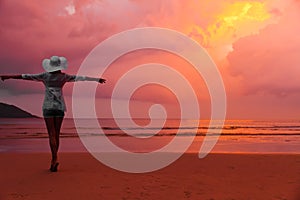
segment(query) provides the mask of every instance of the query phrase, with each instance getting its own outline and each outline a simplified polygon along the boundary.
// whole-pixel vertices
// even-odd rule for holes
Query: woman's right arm
[[[98,78],[88,77],[86,75],[85,80],[88,81],[94,81],[98,82],[102,84],[106,82],[106,80],[102,78]]]
[[[8,79],[23,79],[22,76],[23,75],[2,75],[0,76],[2,81],[4,81]]]
[[[67,80],[66,78],[67,82],[82,81],[94,81],[102,84],[105,83],[106,83],[106,79],[101,78],[97,78],[85,76],[81,76],[71,75],[66,74]]]

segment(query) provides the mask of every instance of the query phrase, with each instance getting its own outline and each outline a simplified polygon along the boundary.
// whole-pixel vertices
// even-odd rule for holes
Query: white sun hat
[[[53,56],[49,59],[44,59],[42,63],[42,65],[45,71],[48,72],[52,72],[60,70],[64,70],[67,69],[68,63],[67,64],[67,59],[65,57]]]

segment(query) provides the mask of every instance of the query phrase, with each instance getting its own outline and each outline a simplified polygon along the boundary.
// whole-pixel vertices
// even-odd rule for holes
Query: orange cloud
[[[300,19],[300,3],[292,5],[277,24],[271,25],[260,31],[258,34],[242,38],[234,44],[232,53],[228,57],[230,64],[230,68],[232,76],[238,76],[242,77],[242,82],[245,93],[259,93],[263,92],[272,93],[278,95],[288,95],[298,91],[298,87],[300,82],[297,76],[299,72],[300,56],[299,58],[300,44],[300,30],[297,19]]]
[[[41,1],[37,0],[25,1],[4,0],[0,2],[0,23],[1,27],[0,34],[0,58],[2,65],[0,69],[0,74],[11,73],[38,73],[42,71],[41,60],[54,54],[66,56],[70,62],[69,73],[75,73],[83,60],[90,50],[102,41],[112,35],[121,31],[137,27],[156,26],[177,30],[188,35],[207,48],[219,67],[226,82],[229,96],[242,89],[247,93],[266,92],[270,93],[283,94],[295,93],[299,83],[295,77],[297,73],[298,59],[297,51],[299,45],[298,38],[299,33],[297,20],[299,16],[295,10],[298,6],[297,1],[289,0],[257,0],[253,1],[237,0],[222,1],[218,0],[204,1],[184,1],[180,0],[166,1],[157,0],[149,1],[111,1],[83,0]],[[42,98],[43,91],[42,87],[31,84],[25,90],[22,82],[6,82],[5,86],[1,83],[0,95],[9,103],[17,102],[17,104],[26,107],[30,106],[24,101],[20,101],[16,96],[29,98],[27,94],[39,94]],[[203,94],[203,86],[197,86],[197,78],[188,70],[184,72],[192,81],[199,93]],[[138,92],[134,98],[140,101],[152,100]],[[102,93],[97,96],[99,99],[105,97],[111,89],[108,83],[107,89],[103,89]],[[112,73],[109,78],[112,84],[118,76]],[[66,95],[71,94],[72,86],[66,86]],[[226,63],[227,53],[230,53],[228,60],[230,65],[227,72]],[[266,77],[263,79],[257,79],[262,73]],[[127,64],[135,63],[128,59]],[[277,57],[282,61],[276,63]],[[144,57],[140,56],[141,63]],[[171,95],[166,95],[166,100]],[[284,72],[283,68],[289,69]],[[292,7],[287,7],[290,3]],[[33,109],[34,104],[29,110]]]

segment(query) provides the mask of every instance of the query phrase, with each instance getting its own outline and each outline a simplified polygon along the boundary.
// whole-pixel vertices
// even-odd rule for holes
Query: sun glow
[[[267,11],[264,4],[260,2],[237,2],[228,7],[228,9],[218,17],[223,18],[224,22],[229,26],[233,26],[237,25],[242,22],[253,21],[264,21],[270,18],[270,14]]]
[[[222,45],[227,45],[232,42],[239,38],[256,33],[258,31],[269,23],[268,21],[271,17],[271,15],[268,11],[265,4],[261,2],[257,2],[249,1],[248,2],[242,1],[227,5],[224,9],[220,14],[216,15],[215,20],[211,24],[204,28],[199,26],[195,26],[194,29],[200,37],[201,42],[204,46],[211,47]]]

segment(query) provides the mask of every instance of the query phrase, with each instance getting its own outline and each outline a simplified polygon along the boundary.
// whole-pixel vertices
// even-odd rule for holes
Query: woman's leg
[[[60,132],[62,124],[64,117],[55,117],[54,120],[55,132],[55,136],[57,147],[57,152],[58,150],[60,141],[59,143],[59,140]]]
[[[56,138],[55,120],[55,118],[53,117],[47,117],[45,118],[44,118],[46,125],[49,137],[49,142],[51,150],[52,156],[51,164],[53,165],[54,164],[57,162],[57,158],[58,144]]]

